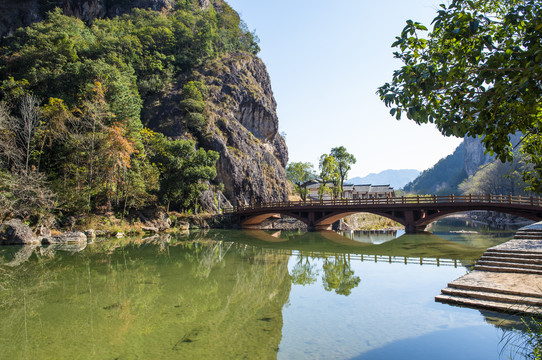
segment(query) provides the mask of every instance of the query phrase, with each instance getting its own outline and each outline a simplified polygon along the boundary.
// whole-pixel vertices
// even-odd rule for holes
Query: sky
[[[391,45],[404,27],[407,19],[411,19],[429,26],[443,0],[337,0],[227,0],[247,24],[250,30],[255,30],[260,40],[261,51],[259,55],[267,67],[276,101],[279,120],[279,131],[285,135],[290,162],[311,162],[317,171],[319,156],[338,146],[343,146],[358,159],[349,174],[349,178],[390,169],[428,169],[442,158],[452,153],[462,140],[451,137],[443,137],[433,124],[419,126],[409,119],[397,121],[376,94],[378,87],[391,80],[394,70],[400,68],[401,62],[393,57]]]

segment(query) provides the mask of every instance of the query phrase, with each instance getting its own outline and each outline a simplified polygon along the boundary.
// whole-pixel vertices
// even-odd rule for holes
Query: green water
[[[493,314],[436,303],[433,299],[447,283],[464,274],[486,248],[508,240],[513,234],[464,234],[460,236],[408,235],[365,233],[299,233],[251,231],[210,231],[177,238],[168,236],[140,239],[109,240],[85,246],[53,247],[0,247],[0,358],[7,359],[378,359],[498,359],[504,330],[494,324],[502,324]]]

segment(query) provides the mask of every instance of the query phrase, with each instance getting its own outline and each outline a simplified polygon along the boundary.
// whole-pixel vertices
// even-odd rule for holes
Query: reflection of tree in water
[[[327,258],[324,260],[323,269],[324,273],[322,279],[325,290],[330,291],[334,290],[337,294],[346,296],[350,295],[353,288],[357,287],[360,282],[360,278],[354,274],[354,272],[350,267],[350,262],[346,254],[336,254],[333,259]]]
[[[181,242],[156,238],[112,240],[94,244],[77,254],[61,253],[41,255],[39,251],[26,262],[13,268],[0,267],[0,333],[5,334],[0,341],[3,356],[7,358],[73,358],[81,355],[96,358],[241,358],[246,357],[275,358],[282,335],[282,309],[288,298],[291,285],[287,267],[289,256],[276,251],[226,242],[215,242],[203,237]]]
[[[292,279],[292,283],[296,285],[303,285],[303,286],[312,284],[316,282],[319,272],[315,265],[311,265],[308,256],[304,257],[303,254],[298,254],[298,262],[294,266],[290,274]]]

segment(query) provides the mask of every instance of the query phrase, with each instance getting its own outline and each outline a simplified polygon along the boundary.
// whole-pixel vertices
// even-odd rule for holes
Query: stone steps
[[[519,230],[512,240],[487,250],[476,264],[472,272],[448,284],[448,287],[442,290],[441,294],[435,297],[435,301],[445,303],[468,307],[502,312],[510,314],[520,314],[525,315],[542,314],[542,222]]]
[[[519,257],[511,257],[493,256],[489,256],[483,255],[480,259],[479,261],[503,262],[517,263],[526,264],[541,265],[542,267],[542,258]]]
[[[512,273],[533,274],[542,275],[542,270],[530,269],[505,266],[497,266],[479,265],[475,265],[474,270],[481,271],[491,272]]]
[[[481,259],[475,264],[478,266],[502,267],[505,267],[521,269],[538,270],[542,271],[542,264],[531,263],[528,259],[524,259],[523,258],[524,262],[516,262],[512,261],[509,257],[508,259],[502,259],[498,261],[494,261],[485,259]]]
[[[528,239],[537,240],[541,239],[541,235],[539,234],[535,235],[525,234],[516,234],[514,237],[514,239],[518,239],[523,240]]]
[[[444,295],[439,295],[435,297],[435,301],[448,304],[457,305],[474,308],[485,309],[512,314],[521,314],[534,315],[542,313],[542,307],[519,304],[512,304],[504,302],[469,298],[456,296]]]
[[[447,288],[443,289],[441,295],[435,296],[435,301],[443,303],[486,309],[514,314],[542,314],[542,294],[530,293],[515,291],[498,290],[486,287],[450,283]]]
[[[500,251],[494,250],[488,250],[483,254],[482,258],[486,257],[486,256],[490,257],[509,258],[518,258],[538,260],[542,260],[542,253],[535,252],[529,251],[510,250],[506,251],[498,250]]]

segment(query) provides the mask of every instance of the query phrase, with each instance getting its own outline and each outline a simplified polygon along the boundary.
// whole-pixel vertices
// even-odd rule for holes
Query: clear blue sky
[[[358,159],[348,177],[362,176],[387,169],[413,169],[424,170],[432,166],[441,158],[452,153],[461,140],[442,136],[433,125],[419,126],[407,119],[396,121],[375,93],[378,87],[391,80],[393,71],[401,65],[393,56],[391,45],[409,18],[429,26],[442,0],[342,0],[338,1],[308,0],[226,0],[238,12],[251,30],[255,29],[262,49],[260,55],[267,67],[278,106],[279,130],[285,133],[291,161],[312,162],[317,169],[319,155],[329,152],[331,148],[342,145]]]

